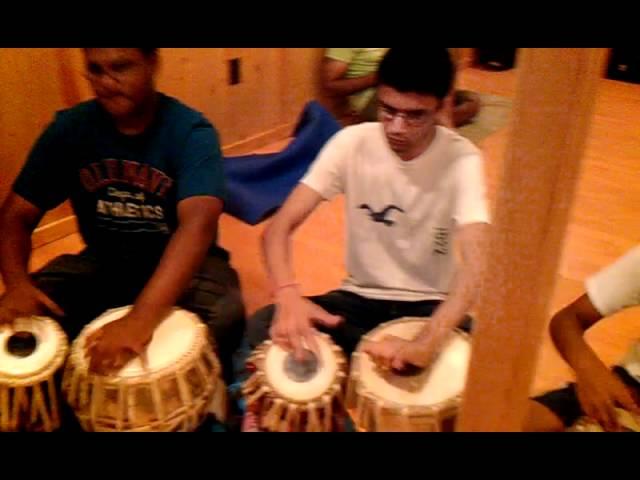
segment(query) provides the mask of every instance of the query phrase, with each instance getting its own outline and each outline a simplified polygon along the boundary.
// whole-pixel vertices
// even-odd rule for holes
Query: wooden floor
[[[602,79],[595,114],[574,209],[565,242],[564,254],[551,307],[555,310],[581,294],[583,280],[592,273],[611,262],[640,241],[640,130],[640,86]],[[294,256],[296,272],[306,294],[321,293],[335,287],[344,275],[344,261],[343,202],[341,198],[327,204],[323,204],[299,230],[294,241]],[[232,253],[232,261],[241,278],[244,296],[249,313],[269,302],[267,284],[260,254],[258,237],[264,225],[251,227],[225,215],[221,221],[221,244]],[[637,309],[616,315],[596,326],[588,335],[589,341],[607,363],[615,362],[626,350],[629,340],[640,336],[640,316]],[[510,97],[514,95],[516,80],[515,71],[490,72],[469,68],[461,73],[460,88]],[[542,346],[537,374],[532,391],[537,392],[554,387],[571,378],[571,373],[553,349],[548,338]],[[495,196],[503,155],[509,132],[508,127],[485,139],[481,147],[486,157],[486,169],[491,200]],[[61,252],[77,252],[83,245],[78,235],[70,236],[39,248],[33,254],[32,268],[37,268]],[[260,151],[278,151],[286,142],[279,142]]]

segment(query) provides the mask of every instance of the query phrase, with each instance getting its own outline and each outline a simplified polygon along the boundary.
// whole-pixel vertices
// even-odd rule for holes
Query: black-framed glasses
[[[84,77],[91,82],[102,81],[105,77],[105,76],[110,78],[116,83],[121,84],[127,76],[134,71],[139,65],[138,63],[130,61],[122,61],[120,62],[115,62],[107,68],[97,64],[89,63],[86,68],[86,72],[84,73]]]
[[[413,126],[418,126],[426,123],[430,120],[434,118],[437,112],[436,111],[419,109],[420,110],[401,110],[390,106],[382,102],[379,102],[378,106],[381,116],[384,121],[391,121],[396,117],[403,118],[408,125]]]

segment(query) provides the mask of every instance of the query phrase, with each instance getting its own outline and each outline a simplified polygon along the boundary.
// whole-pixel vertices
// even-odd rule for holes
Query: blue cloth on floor
[[[293,134],[294,138],[283,152],[271,154],[259,154],[225,157],[223,164],[226,177],[227,195],[224,211],[248,224],[254,225],[266,219],[279,208],[304,174],[323,146],[342,127],[333,115],[316,101],[310,101],[304,108]]]

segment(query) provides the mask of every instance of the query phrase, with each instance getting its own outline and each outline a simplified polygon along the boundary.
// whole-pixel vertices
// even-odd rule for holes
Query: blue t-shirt
[[[159,92],[157,114],[149,127],[140,135],[125,135],[118,131],[110,115],[94,99],[59,112],[34,145],[25,164],[13,186],[15,192],[43,210],[50,210],[69,198],[77,218],[80,232],[89,249],[100,257],[148,263],[159,260],[170,237],[177,227],[177,203],[186,198],[198,195],[214,196],[224,201],[224,182],[221,151],[216,130],[202,114]],[[217,246],[217,239],[211,247],[211,253],[227,257],[226,251]]]

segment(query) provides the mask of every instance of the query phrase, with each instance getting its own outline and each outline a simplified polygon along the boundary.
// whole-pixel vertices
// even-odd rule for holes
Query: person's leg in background
[[[378,121],[378,107],[377,90],[368,102],[358,115],[360,120],[364,122],[374,122]]]
[[[454,95],[453,102],[453,111],[452,115],[453,123],[456,128],[463,126],[471,122],[479,112],[481,107],[481,103],[479,94],[466,90],[457,90]]]
[[[449,95],[445,98],[439,119],[439,123],[444,126],[451,128],[458,128],[467,124],[477,115],[481,107],[480,96],[474,92],[457,88],[458,82],[457,78],[461,69],[462,57],[462,49],[456,48],[448,48],[450,55],[455,66],[456,73],[453,87]]]

